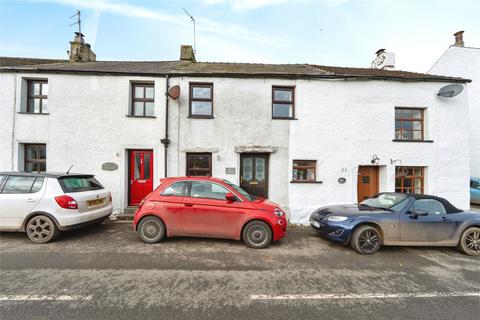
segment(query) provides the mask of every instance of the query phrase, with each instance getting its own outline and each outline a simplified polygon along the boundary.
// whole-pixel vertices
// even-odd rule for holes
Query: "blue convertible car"
[[[474,204],[480,205],[480,177],[471,177],[470,180],[470,202]]]
[[[445,199],[438,197],[426,195],[394,193],[381,193],[356,205],[347,205],[331,206],[318,209],[311,214],[310,221],[311,226],[324,237],[328,239],[350,245],[358,252],[364,254],[372,254],[378,251],[381,245],[434,246],[456,246],[463,252],[469,255],[480,255],[480,213],[462,211],[455,207]]]

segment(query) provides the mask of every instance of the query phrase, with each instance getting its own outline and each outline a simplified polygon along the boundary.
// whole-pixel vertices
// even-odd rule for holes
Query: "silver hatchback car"
[[[17,231],[26,232],[30,240],[36,243],[45,243],[55,239],[61,231],[65,231],[91,224],[100,223],[112,213],[112,199],[110,191],[106,189],[95,179],[93,175],[83,174],[45,173],[4,172],[0,172],[0,231]]]

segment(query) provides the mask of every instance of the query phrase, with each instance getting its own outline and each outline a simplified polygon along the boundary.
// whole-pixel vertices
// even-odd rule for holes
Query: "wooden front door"
[[[262,198],[268,198],[268,171],[269,154],[262,154],[241,154],[240,159],[240,186],[249,193]]]
[[[358,181],[357,185],[358,203],[364,200],[373,196],[379,192],[379,167],[375,166],[359,166],[358,173]]]
[[[138,206],[143,198],[153,190],[153,151],[149,150],[130,150],[130,156],[129,163],[130,161],[129,186],[129,206]]]

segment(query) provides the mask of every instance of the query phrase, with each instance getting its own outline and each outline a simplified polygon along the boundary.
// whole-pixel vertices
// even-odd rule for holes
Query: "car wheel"
[[[464,253],[468,255],[473,255],[475,256],[480,255],[480,228],[478,227],[473,227],[467,229],[463,232],[459,242],[458,248]]]
[[[164,224],[162,220],[155,216],[148,216],[140,221],[137,231],[140,238],[143,242],[150,243],[156,243],[161,241],[165,239],[166,235],[166,229]]]
[[[361,226],[355,229],[351,238],[350,243],[353,249],[362,254],[369,255],[376,253],[380,248],[382,241],[380,232],[376,228],[366,225],[365,226]]]
[[[32,242],[41,244],[42,243],[46,243],[53,240],[57,238],[60,232],[55,224],[52,219],[47,216],[43,215],[37,215],[30,219],[27,224],[26,228],[26,232],[28,237]]]
[[[244,228],[242,233],[242,237],[246,245],[249,247],[258,249],[267,247],[271,243],[272,239],[272,232],[268,224],[262,221],[255,220],[248,223]]]

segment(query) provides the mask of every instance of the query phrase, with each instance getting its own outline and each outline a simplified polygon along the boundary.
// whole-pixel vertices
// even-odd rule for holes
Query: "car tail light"
[[[55,197],[56,202],[60,205],[59,206],[65,209],[78,209],[78,205],[76,201],[71,197],[67,195],[61,195],[63,196],[59,196]]]

